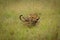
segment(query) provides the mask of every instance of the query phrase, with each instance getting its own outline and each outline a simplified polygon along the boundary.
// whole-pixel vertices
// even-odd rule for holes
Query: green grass
[[[3,1],[5,0],[0,0],[0,40],[60,40],[60,29],[59,31],[60,28],[57,29],[57,27],[60,27],[60,11],[59,4],[59,0],[56,0],[56,4],[58,5],[55,5],[54,0],[52,1],[53,0],[49,1],[51,0],[46,1],[48,0],[42,1],[43,0],[38,1],[40,0],[34,0],[36,1],[32,0],[34,1],[30,0],[32,1],[28,0],[30,1],[25,0],[27,1],[22,0],[24,1],[21,1],[17,0],[19,1],[13,0],[9,0]],[[37,14],[41,14],[40,13],[42,14],[38,16],[40,16],[39,24],[37,24],[37,25],[33,27],[33,26],[30,28],[27,26],[23,24],[24,23],[20,21],[19,16],[20,14],[24,14],[22,15],[26,16],[31,13],[33,13],[36,12]],[[58,38],[56,38],[56,32],[58,32]]]

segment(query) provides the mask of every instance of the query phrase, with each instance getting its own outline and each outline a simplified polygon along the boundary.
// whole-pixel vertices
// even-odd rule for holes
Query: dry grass
[[[60,24],[60,11],[59,10],[60,8],[59,8],[59,4],[58,3],[59,3],[59,0],[56,1],[56,3],[57,5],[55,5],[54,1],[51,0],[48,1],[48,0],[43,1],[41,0],[40,2],[35,0],[35,1],[33,1],[31,0],[31,1],[22,1],[21,2],[19,1],[19,2],[13,1],[12,2],[10,1],[10,2],[9,1],[5,1],[3,0],[3,1],[1,1],[2,2],[2,4],[0,4],[1,6],[0,6],[0,9],[1,11],[0,11],[0,40],[60,40],[60,34],[59,33],[60,33],[60,30],[58,30],[58,34],[59,36],[58,36],[58,39],[56,38],[57,26],[59,26],[60,27],[59,23]],[[20,14],[23,14],[24,16],[28,15],[29,13],[34,13],[35,12],[38,13],[40,17],[39,24],[37,24],[38,25],[30,28],[29,28],[26,25],[23,25],[23,22],[22,22],[19,20],[19,16]],[[6,2],[8,2],[8,4]],[[40,13],[42,14],[40,15]],[[59,27],[58,29],[60,29]],[[4,4],[4,3],[6,3]],[[7,5],[6,4],[7,4]]]

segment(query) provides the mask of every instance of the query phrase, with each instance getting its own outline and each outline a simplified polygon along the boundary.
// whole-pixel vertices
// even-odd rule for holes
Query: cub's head
[[[35,13],[31,14],[30,13],[29,17],[31,20],[32,21],[37,21],[41,18]]]

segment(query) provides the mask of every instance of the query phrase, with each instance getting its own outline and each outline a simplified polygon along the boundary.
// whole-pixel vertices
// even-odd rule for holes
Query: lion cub
[[[26,17],[25,17],[22,15],[19,16],[19,19],[27,25],[36,25],[36,24],[40,18],[36,13],[31,13],[33,14],[30,14]]]

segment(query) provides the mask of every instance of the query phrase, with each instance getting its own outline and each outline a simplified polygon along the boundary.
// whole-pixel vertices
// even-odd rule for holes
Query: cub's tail
[[[20,15],[19,18],[21,21],[24,21],[25,17],[24,19],[23,15]]]

